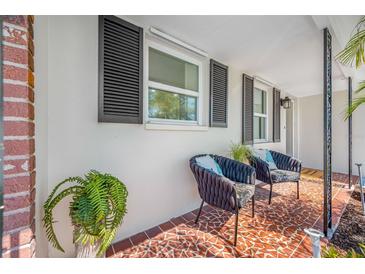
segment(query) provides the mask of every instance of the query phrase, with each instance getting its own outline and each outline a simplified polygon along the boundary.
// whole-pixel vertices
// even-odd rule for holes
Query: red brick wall
[[[35,225],[34,221],[35,209],[35,166],[34,117],[34,73],[33,16],[5,16],[2,30],[3,36],[3,53],[4,121],[4,195],[5,210],[4,215],[3,257],[35,257]]]

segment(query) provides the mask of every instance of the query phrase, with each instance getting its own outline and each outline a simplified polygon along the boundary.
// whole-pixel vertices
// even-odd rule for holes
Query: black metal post
[[[329,31],[326,27],[323,32],[324,36],[324,72],[323,70],[324,76],[324,101],[324,133],[323,150],[324,188],[324,210],[323,214],[324,218],[323,227],[324,233],[329,239],[332,235],[332,38]]]
[[[2,27],[3,19],[1,15],[0,18],[0,259],[2,256],[2,249],[3,227],[3,212],[4,210],[3,197],[3,152],[4,148],[3,143],[3,89],[3,76],[2,63],[3,59],[2,44]]]
[[[352,184],[352,115],[350,115],[348,119],[348,168],[349,176],[348,180],[349,184],[349,188],[351,188]],[[348,77],[348,107],[350,107],[352,103],[352,78],[350,77]]]

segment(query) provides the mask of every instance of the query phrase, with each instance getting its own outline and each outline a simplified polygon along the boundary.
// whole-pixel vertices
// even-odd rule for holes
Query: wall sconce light
[[[289,109],[291,106],[291,100],[290,98],[286,96],[284,99],[280,99],[281,105],[281,107],[282,105],[284,109]]]

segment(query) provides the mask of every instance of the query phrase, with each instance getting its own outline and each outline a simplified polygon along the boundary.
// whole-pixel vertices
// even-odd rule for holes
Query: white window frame
[[[145,48],[144,61],[145,72],[144,99],[144,117],[146,125],[147,124],[180,125],[201,126],[202,122],[203,112],[202,113],[203,105],[203,69],[203,63],[198,60],[171,48],[160,44],[153,41],[147,41]],[[149,48],[152,48],[198,66],[198,91],[189,90],[180,88],[149,80]],[[169,119],[151,118],[149,116],[149,87],[159,89],[170,92],[185,95],[192,96],[197,98],[197,121],[190,121]]]
[[[268,118],[269,120],[268,113],[268,95],[268,91],[265,90],[257,87],[254,87],[254,93],[256,89],[261,91],[265,94],[266,100],[266,114],[265,114],[254,112],[254,117],[260,117],[265,118],[265,138],[263,139],[254,139],[254,142],[257,143],[261,143],[268,142],[268,133],[269,127]]]

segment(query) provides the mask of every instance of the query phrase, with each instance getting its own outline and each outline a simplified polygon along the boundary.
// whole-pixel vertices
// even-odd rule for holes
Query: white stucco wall
[[[316,96],[303,97],[299,99],[300,140],[299,158],[303,161],[303,166],[322,169],[323,163],[323,95],[314,95]],[[333,94],[333,115],[332,126],[333,142],[332,146],[333,152],[333,171],[337,172],[348,173],[348,121],[344,121],[344,115],[347,104],[347,91],[340,91]],[[365,148],[363,144],[365,137],[365,128],[363,124],[362,118],[365,114],[365,107],[361,106],[353,115],[353,162],[364,162]],[[357,174],[357,169],[353,165],[353,174]]]
[[[37,153],[37,186],[38,190],[37,201],[38,205],[42,204],[45,198],[44,193],[49,193],[58,182],[69,176],[81,175],[91,169],[108,172],[120,178],[126,185],[129,191],[128,204],[128,212],[116,237],[116,241],[124,238],[194,209],[199,206],[199,197],[194,179],[188,165],[189,158],[198,153],[215,153],[227,156],[230,142],[241,142],[242,72],[229,67],[228,128],[210,128],[206,131],[164,131],[146,130],[144,125],[97,123],[98,73],[98,16],[53,16],[46,18],[36,16],[35,35],[36,46],[48,51],[47,63],[44,59],[44,52],[38,52],[35,58],[37,81],[36,93]],[[68,214],[67,203],[63,203],[56,209],[56,232],[67,253],[63,254],[49,246],[48,254],[39,253],[49,257],[74,256],[74,249],[72,243],[72,230]],[[259,145],[285,152],[285,113],[282,109],[282,143]],[[204,98],[204,121],[208,119],[208,84],[203,88]],[[39,237],[37,247],[44,248],[44,237]],[[41,207],[37,206],[37,216],[41,216]],[[42,228],[38,222],[38,233],[43,234]],[[209,59],[205,59],[207,69]]]

